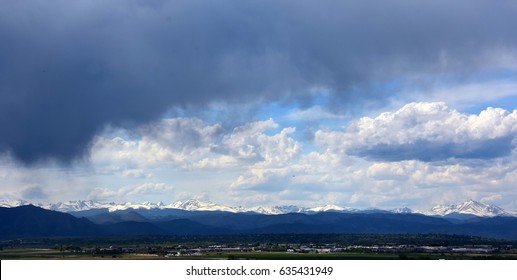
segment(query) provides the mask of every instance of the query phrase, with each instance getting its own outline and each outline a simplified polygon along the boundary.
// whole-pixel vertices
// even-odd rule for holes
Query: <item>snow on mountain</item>
[[[469,200],[460,204],[447,205],[439,205],[435,206],[431,209],[422,213],[426,215],[434,215],[443,216],[453,214],[468,214],[483,217],[508,216],[512,216],[516,214],[510,211],[506,211],[498,207],[485,204],[473,200]]]
[[[0,207],[14,207],[31,204],[49,210],[57,211],[62,212],[73,212],[90,210],[95,209],[107,209],[111,212],[119,210],[134,209],[142,209],[140,208],[149,209],[158,208],[164,204],[162,203],[158,203],[156,204],[148,202],[140,203],[131,203],[117,204],[113,202],[108,203],[104,203],[90,200],[85,201],[83,200],[79,200],[46,204],[28,202],[24,200],[0,200]]]
[[[252,212],[260,214],[271,215],[276,215],[283,214],[285,213],[281,211],[274,207],[268,207],[259,206],[248,209],[251,210],[248,212]]]
[[[226,206],[209,201],[201,201],[194,199],[176,202],[166,205],[162,202],[154,203],[150,202],[136,203],[125,203],[119,204],[111,202],[105,203],[89,200],[85,201],[81,200],[62,202],[51,204],[39,204],[33,203],[23,200],[9,200],[5,199],[0,201],[0,207],[14,207],[31,204],[47,209],[63,212],[73,212],[97,209],[107,209],[111,212],[132,209],[178,209],[188,211],[218,211],[236,213],[252,212],[260,214],[273,215],[292,213],[314,213],[331,211],[336,212],[360,212],[369,213],[377,211],[381,212],[404,213],[416,213],[433,216],[444,216],[452,214],[467,214],[482,217],[509,216],[517,216],[517,212],[507,211],[497,207],[470,200],[460,204],[448,205],[438,205],[427,211],[421,211],[413,210],[407,207],[397,208],[388,211],[377,209],[369,209],[361,210],[333,205],[327,205],[309,208],[291,205],[283,206],[259,206],[250,208]]]
[[[305,213],[307,210],[307,208],[293,205],[286,205],[282,206],[278,206],[270,207],[275,210],[281,212],[281,214],[292,213]]]
[[[154,209],[159,209],[163,207],[159,205],[163,205],[163,204],[147,202],[142,202],[144,203],[134,203],[114,204],[106,208],[108,208],[110,212],[126,210],[131,209],[145,209],[149,210]]]
[[[356,212],[359,210],[348,207],[342,207],[334,205],[324,205],[326,206],[316,207],[315,207],[307,209],[307,212],[325,212],[329,211],[338,212]]]
[[[293,205],[287,205],[285,206],[277,206],[269,207],[261,206],[250,208],[249,207],[248,212],[253,212],[261,214],[271,215],[275,215],[291,213],[305,213],[307,210],[307,208],[295,206]]]
[[[0,200],[0,207],[4,207],[9,208],[16,207],[26,205],[32,204],[30,202],[23,200],[11,200],[3,199],[5,200]]]
[[[209,201],[205,202],[193,199],[190,199],[184,202],[176,202],[166,207],[168,208],[179,209],[183,210],[192,211],[221,211],[237,213],[238,212],[245,212],[242,207],[231,207],[222,205]]]
[[[400,207],[402,208],[397,208],[390,210],[390,212],[400,214],[407,214],[416,213],[413,210],[407,207]]]
[[[335,212],[358,212],[359,210],[347,207],[342,207],[335,205],[326,205],[318,207],[307,208],[305,207],[301,207],[293,205],[289,205],[285,206],[281,206],[265,207],[261,206],[248,209],[250,212],[254,212],[262,214],[274,215],[292,213],[311,213],[332,211]]]
[[[81,200],[76,200],[74,201],[63,202],[53,203],[55,204],[39,205],[43,208],[50,210],[58,211],[63,212],[72,212],[83,211],[93,209],[97,209],[114,207],[116,203],[102,203],[90,200],[85,201]]]

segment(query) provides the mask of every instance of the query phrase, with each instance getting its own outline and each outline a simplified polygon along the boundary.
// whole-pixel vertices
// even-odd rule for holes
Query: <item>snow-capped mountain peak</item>
[[[260,206],[256,207],[250,208],[250,212],[253,212],[261,214],[272,215],[285,214],[281,211],[280,211],[274,207],[267,207]]]
[[[328,204],[320,207],[315,207],[307,209],[307,211],[312,212],[325,212],[329,211],[340,212],[353,211],[356,209],[348,208],[348,207],[346,208],[335,205]]]
[[[21,206],[26,205],[32,204],[31,203],[25,200],[15,200],[3,199],[5,200],[0,200],[0,207],[4,207],[8,208]]]
[[[150,202],[136,203],[106,203],[89,200],[79,200],[49,204],[43,204],[33,203],[23,200],[0,200],[0,207],[14,207],[31,204],[47,209],[63,212],[70,212],[85,211],[95,209],[106,209],[110,212],[132,209],[143,209],[147,210],[160,209],[178,209],[188,211],[217,211],[237,213],[249,212],[254,213],[270,215],[275,215],[291,213],[304,213],[311,214],[330,211],[337,212],[361,212],[365,213],[378,212],[407,213],[416,213],[433,216],[445,216],[453,214],[472,215],[483,217],[508,216],[517,216],[517,212],[507,211],[495,206],[484,204],[473,200],[469,200],[460,204],[448,205],[438,205],[427,211],[423,211],[413,210],[407,207],[397,208],[391,210],[367,209],[360,210],[348,207],[343,207],[329,204],[322,206],[309,208],[292,205],[280,206],[258,206],[250,208],[240,207],[232,207],[215,203],[210,201],[202,201],[194,199],[176,202],[166,205],[162,202],[154,203]]]
[[[195,211],[215,211],[236,212],[240,212],[238,208],[231,207],[218,204],[215,203],[210,201],[205,202],[194,199],[189,199],[189,200],[182,202],[177,202],[172,204],[167,208],[182,209],[180,210]]]
[[[399,207],[401,208],[396,208],[391,210],[390,212],[394,213],[405,214],[410,214],[415,212],[410,208],[406,207]]]
[[[307,211],[307,208],[295,206],[293,205],[287,205],[283,206],[271,206],[273,207],[260,206],[247,209],[247,212],[253,212],[261,214],[272,215],[277,215],[291,213],[303,213]]]
[[[110,204],[108,208],[110,212],[125,210],[130,209],[146,209],[148,210],[161,208],[158,204],[149,202],[137,203],[131,203],[127,202],[129,203],[119,204]]]
[[[489,205],[485,204],[472,200],[468,200],[460,204],[446,205],[438,205],[427,211],[423,214],[429,215],[433,215],[444,216],[452,214],[466,214],[478,216],[482,217],[486,217],[503,216],[512,215],[513,213],[504,210],[496,206]]]
[[[74,201],[63,202],[53,203],[55,204],[39,205],[45,208],[51,210],[63,212],[72,212],[88,210],[93,209],[103,208],[107,208],[111,207],[115,205],[114,203],[102,203],[90,200],[72,200]]]

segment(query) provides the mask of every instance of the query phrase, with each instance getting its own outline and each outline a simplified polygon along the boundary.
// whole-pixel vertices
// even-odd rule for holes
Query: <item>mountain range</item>
[[[81,200],[48,204],[43,204],[33,203],[23,200],[0,200],[0,207],[13,207],[31,204],[45,209],[68,213],[91,211],[112,212],[128,210],[170,210],[201,211],[211,211],[235,213],[255,213],[269,215],[276,215],[292,213],[299,213],[312,214],[321,212],[364,213],[381,212],[422,214],[428,216],[434,216],[463,218],[474,217],[517,216],[516,212],[502,209],[496,206],[484,204],[473,200],[469,200],[459,204],[447,205],[437,205],[426,211],[413,210],[407,207],[398,208],[386,210],[371,208],[362,210],[334,205],[326,205],[318,207],[303,207],[291,205],[285,206],[260,206],[249,208],[227,206],[208,201],[202,201],[194,199],[190,199],[183,202],[179,201],[167,205],[161,202],[155,203],[150,202],[136,203],[105,203],[88,200]]]
[[[178,235],[294,234],[374,233],[387,234],[446,234],[476,236],[512,240],[517,240],[517,217],[506,216],[480,217],[475,216],[468,219],[460,219],[432,216],[414,213],[396,213],[385,211],[369,211],[354,212],[324,211],[308,213],[291,213],[271,215],[247,212],[207,211],[203,210],[191,211],[181,209],[165,208],[143,209],[145,208],[119,210],[110,212],[106,209],[92,209],[67,213],[45,209],[32,205],[23,205],[9,208],[0,207],[0,239],[43,237],[71,237],[75,236],[90,237],[117,236]]]

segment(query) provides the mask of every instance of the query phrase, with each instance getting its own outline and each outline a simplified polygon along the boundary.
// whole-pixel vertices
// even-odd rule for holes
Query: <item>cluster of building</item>
[[[100,255],[134,254],[144,256],[158,256],[170,258],[178,257],[201,256],[212,254],[257,252],[283,252],[293,254],[323,254],[353,252],[405,253],[440,253],[473,254],[484,254],[497,253],[503,250],[511,252],[517,253],[517,249],[512,246],[473,245],[467,246],[438,246],[402,245],[390,244],[384,245],[362,246],[357,245],[349,246],[340,246],[336,244],[299,244],[295,243],[289,244],[273,244],[268,243],[264,244],[217,245],[197,246],[191,246],[179,245],[167,247],[131,247],[127,248],[121,247],[113,248],[115,247],[95,248],[87,250],[85,252]]]

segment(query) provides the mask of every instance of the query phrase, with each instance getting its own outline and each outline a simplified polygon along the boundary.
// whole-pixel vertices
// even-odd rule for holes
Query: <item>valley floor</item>
[[[517,260],[517,252],[479,253],[444,253],[400,252],[351,252],[329,253],[298,253],[276,252],[239,252],[209,253],[193,255],[175,256],[170,256],[152,253],[134,253],[112,254],[92,254],[88,252],[76,252],[53,250],[10,249],[0,252],[0,259],[5,260],[15,260],[19,259],[24,260],[53,260],[81,259],[90,260],[129,259],[140,260],[179,259],[200,260],[215,259],[230,260],[234,259],[247,260],[398,260],[437,260],[441,259],[450,260]]]
[[[517,241],[502,240],[450,235],[337,234],[306,234],[300,235],[284,234],[280,235],[199,236],[152,236],[89,238],[52,238],[10,239],[1,241],[0,259],[166,259],[253,259],[276,260],[321,259],[330,260],[412,259],[517,259]]]

